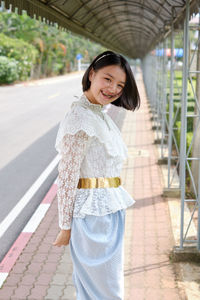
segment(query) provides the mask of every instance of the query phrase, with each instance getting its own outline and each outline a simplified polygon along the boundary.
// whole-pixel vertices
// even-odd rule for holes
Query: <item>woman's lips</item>
[[[107,98],[110,99],[116,97],[116,95],[112,95],[105,93],[102,91],[101,90],[102,95]]]

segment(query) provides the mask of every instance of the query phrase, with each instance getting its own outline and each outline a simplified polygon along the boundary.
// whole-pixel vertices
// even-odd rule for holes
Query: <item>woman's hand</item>
[[[65,246],[69,244],[70,236],[71,236],[71,232],[70,228],[69,230],[64,230],[62,229],[57,236],[56,239],[53,244],[54,246],[58,246],[59,247],[63,245]]]

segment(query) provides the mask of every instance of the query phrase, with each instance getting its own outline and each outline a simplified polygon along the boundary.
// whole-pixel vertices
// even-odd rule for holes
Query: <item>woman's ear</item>
[[[92,68],[89,73],[89,81],[91,82],[94,76],[95,72],[93,68]]]

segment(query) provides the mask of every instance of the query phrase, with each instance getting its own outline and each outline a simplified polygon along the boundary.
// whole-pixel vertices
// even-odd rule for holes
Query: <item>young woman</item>
[[[127,149],[122,139],[119,129],[108,115],[102,111],[105,104],[111,103],[133,111],[140,106],[140,99],[136,84],[130,66],[124,57],[111,51],[106,51],[95,58],[85,73],[82,80],[83,94],[79,100],[72,103],[71,110],[66,115],[65,119],[61,122],[56,141],[56,149],[62,156],[59,164],[58,189],[57,193],[59,213],[59,225],[61,230],[54,242],[54,246],[69,245],[73,264],[73,277],[77,295],[77,300],[123,300],[123,241],[125,217],[125,209],[135,202],[121,184],[120,173],[123,161],[127,156]]]

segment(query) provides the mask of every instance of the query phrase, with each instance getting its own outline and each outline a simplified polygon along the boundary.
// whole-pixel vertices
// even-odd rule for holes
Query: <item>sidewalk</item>
[[[125,242],[125,300],[183,300],[187,299],[184,290],[178,283],[179,272],[176,264],[172,264],[169,259],[169,253],[174,243],[171,226],[169,211],[167,202],[162,196],[163,187],[161,170],[157,163],[158,153],[154,142],[154,138],[148,105],[141,75],[140,73],[137,81],[141,95],[142,103],[141,108],[135,112],[127,112],[125,118],[122,128],[122,134],[129,151],[129,157],[123,168],[122,175],[123,186],[135,198],[136,202],[134,206],[127,210]],[[69,247],[58,248],[51,246],[58,232],[57,209],[57,201],[55,199],[37,230],[20,256],[0,291],[0,299],[5,300],[23,300],[27,299],[32,300],[60,300],[75,300],[75,291],[72,281],[72,266],[69,253]]]

